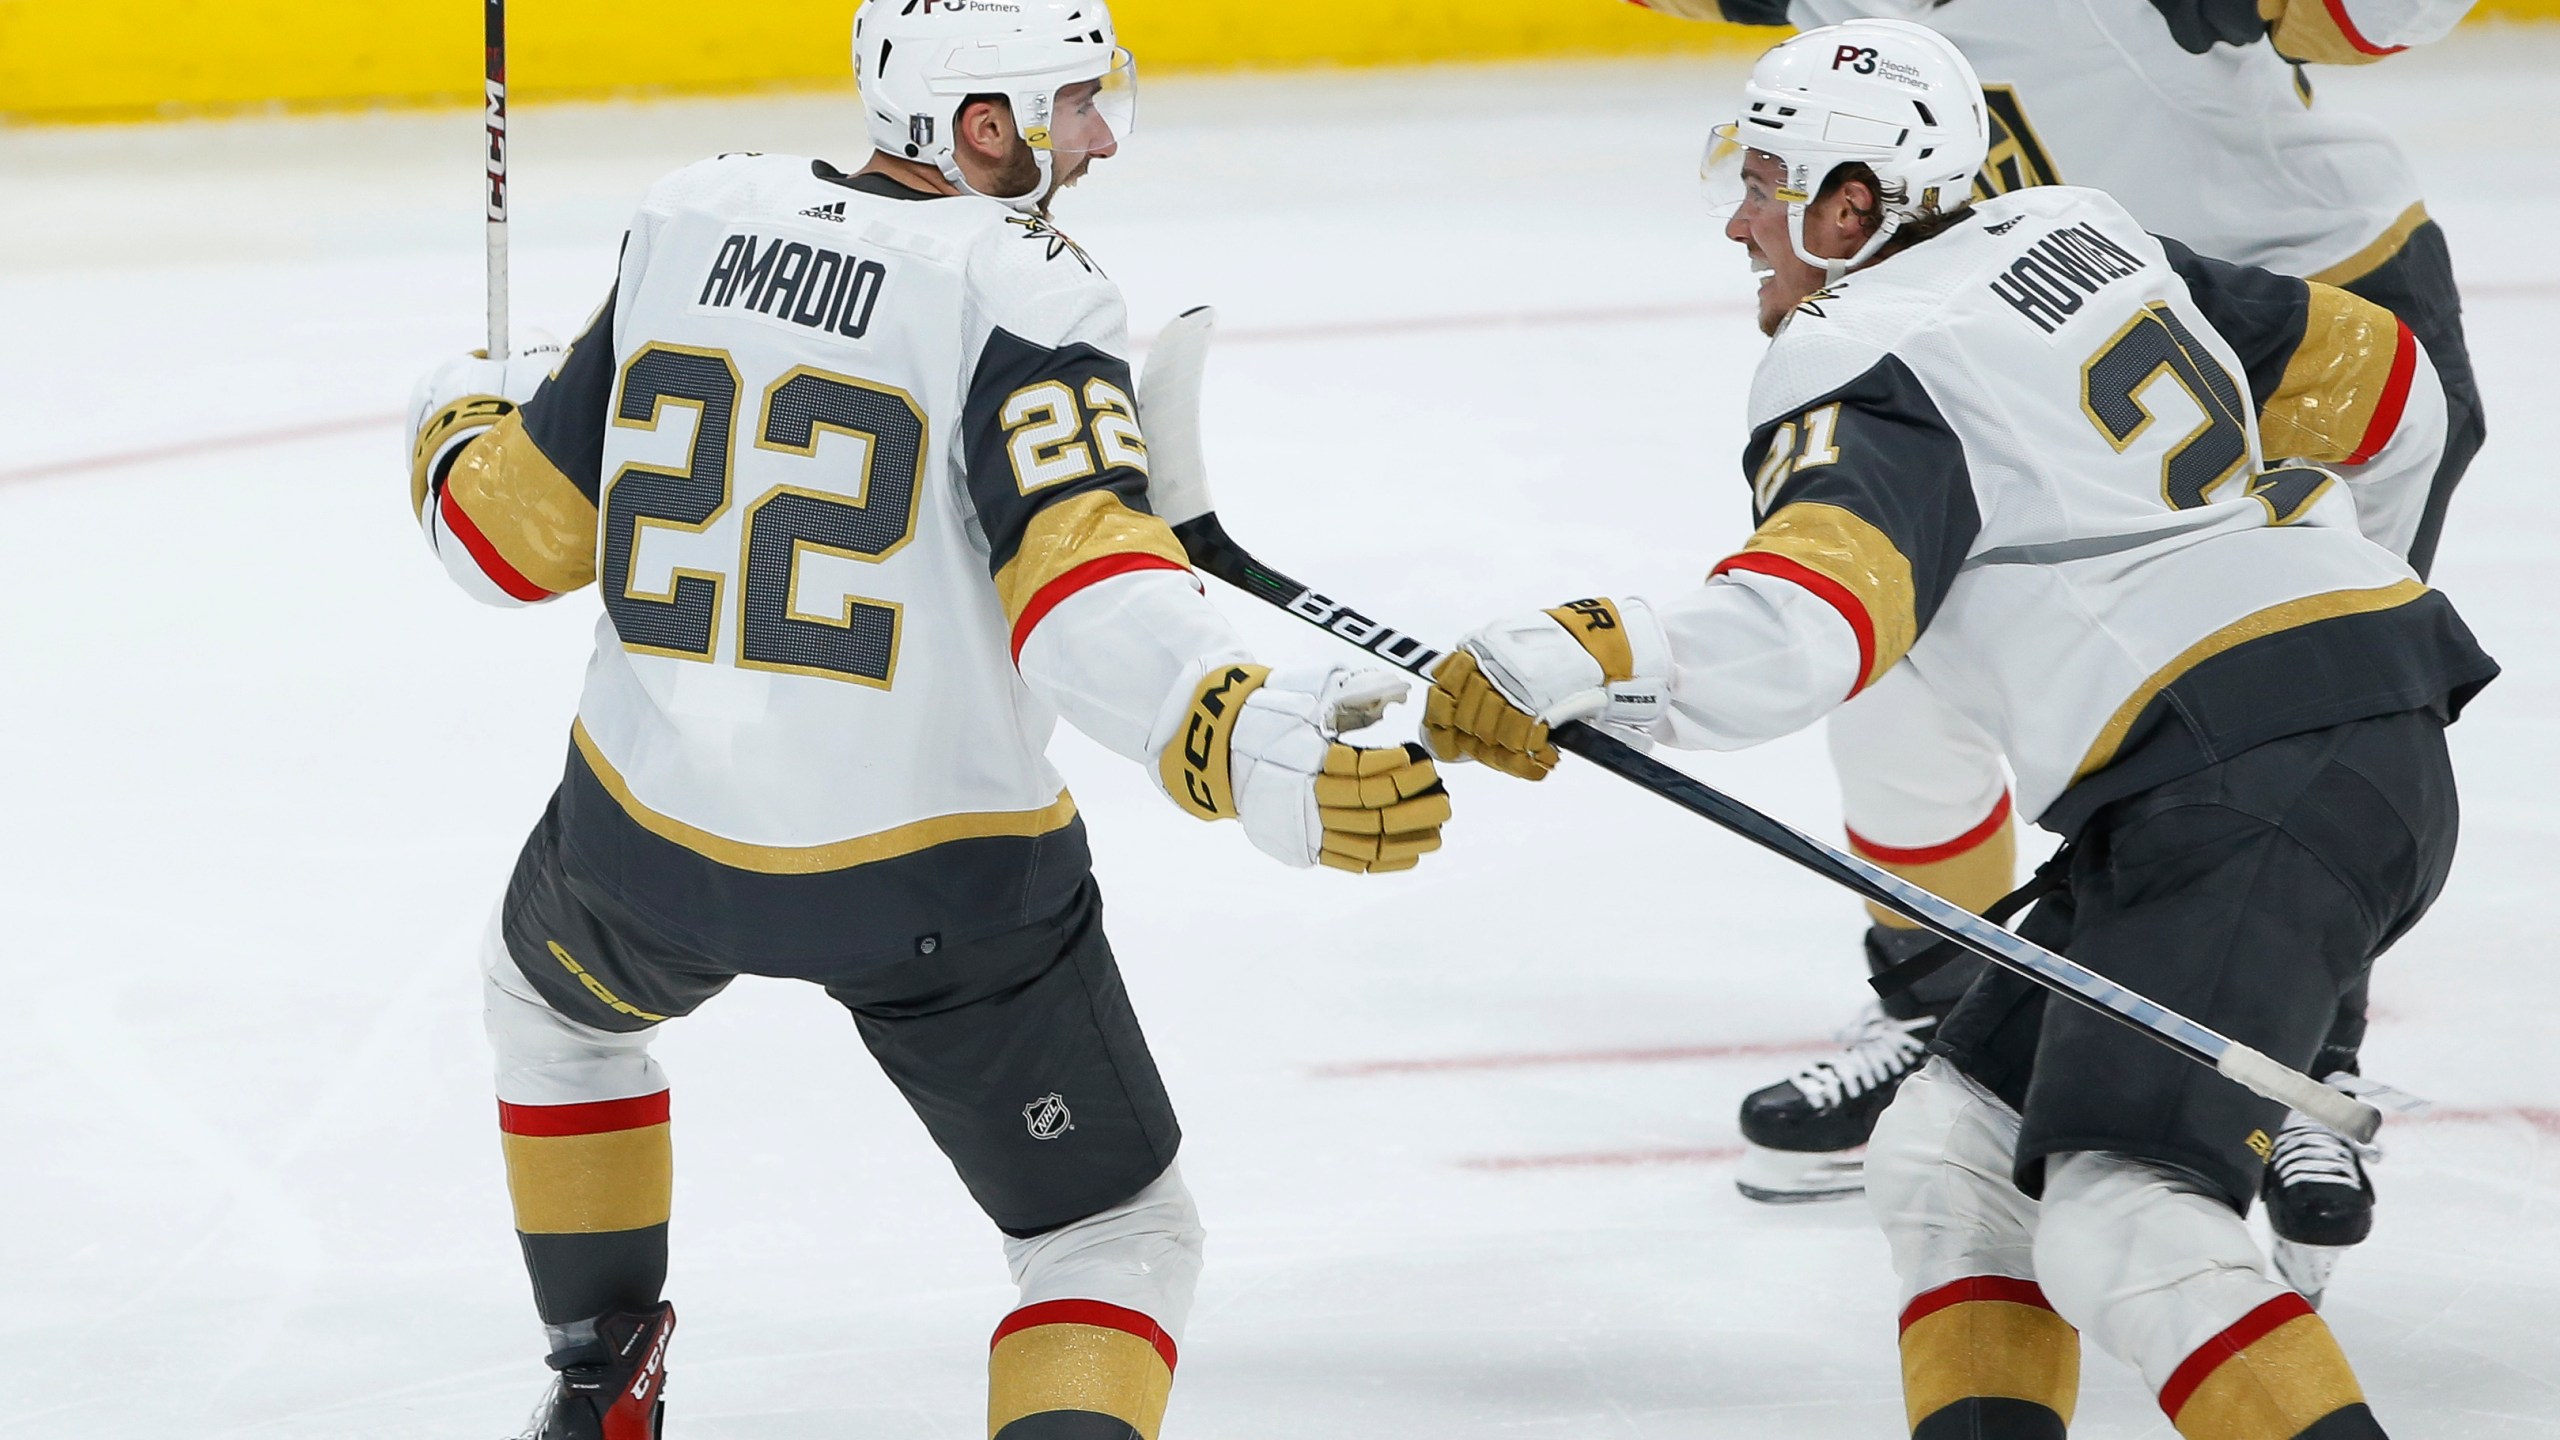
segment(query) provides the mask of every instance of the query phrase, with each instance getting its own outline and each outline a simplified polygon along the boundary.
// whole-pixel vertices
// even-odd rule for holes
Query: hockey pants
[[[557,1354],[590,1339],[596,1316],[655,1305],[665,1278],[672,1169],[667,1077],[648,1051],[659,1026],[614,1033],[567,1018],[542,1000],[518,970],[493,920],[483,953],[487,1029],[493,1046],[511,1196],[540,1314]],[[1004,1242],[1020,1301],[996,1331],[990,1362],[990,1436],[1018,1440],[1155,1440],[1201,1264],[1204,1233],[1177,1164],[1126,1201],[1041,1233]]]
[[[2016,885],[2017,830],[2002,750],[1995,739],[1940,698],[1909,665],[1899,665],[1828,718],[1827,739],[1840,789],[1851,853],[1978,914]],[[2313,1074],[2356,1069],[2365,1027],[2366,990],[2361,978],[2346,996]],[[1937,1012],[1951,1005],[1981,971],[1981,962],[1966,957],[1948,964],[1916,986],[1913,997]],[[1908,923],[1870,902],[1873,921],[1890,929],[1909,929]]]
[[[2020,1122],[2015,1112],[1940,1058],[1906,1081],[1878,1124],[1866,1158],[1868,1199],[1890,1242],[1903,1304],[1900,1337],[1907,1416],[1915,1440],[2060,1440],[2077,1401],[2080,1335],[2139,1372],[2180,1434],[2200,1440],[2370,1440],[2381,1435],[2349,1366],[2325,1325],[2291,1289],[2262,1275],[2259,1249],[2237,1212],[2170,1168],[2085,1150],[2053,1157],[2041,1203],[2022,1194],[2010,1178]]]

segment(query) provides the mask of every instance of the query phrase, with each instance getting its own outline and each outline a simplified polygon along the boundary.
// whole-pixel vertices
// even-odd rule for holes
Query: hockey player
[[[2443,729],[2495,671],[2447,600],[2358,530],[2350,486],[2326,470],[2263,460],[2350,443],[2379,457],[2436,443],[2425,422],[2439,402],[2422,348],[2382,309],[2331,288],[2215,261],[2148,234],[2103,192],[2046,186],[1966,205],[1989,133],[1972,70],[1941,36],[1902,21],[1859,21],[1803,34],[1762,57],[1715,166],[1737,189],[1727,232],[1763,271],[1759,317],[1775,337],[1754,379],[1744,464],[1760,526],[1700,587],[1663,600],[1588,600],[1486,626],[1442,666],[1425,717],[1431,747],[1535,778],[1557,761],[1546,728],[1569,717],[1640,729],[1673,745],[1737,749],[1801,728],[1890,674],[1925,687],[1984,732],[2017,769],[2020,811],[2071,840],[2062,891],[2032,912],[2027,934],[2296,1067],[2313,1061],[2342,994],[2435,899],[2451,860],[2457,815]],[[2342,1353],[2297,1294],[2265,1278],[2244,1222],[2283,1111],[2115,1025],[1996,971],[1974,983],[1876,1129],[1867,1187],[1902,1280],[1905,1395],[1915,1436],[2061,1436],[2076,1394],[2077,1328],[2146,1377],[2182,1434],[2244,1440],[2379,1435]]]
[[[2429,574],[2448,500],[2486,433],[2444,235],[2426,213],[2415,169],[2380,126],[2315,101],[2304,64],[2364,64],[2443,36],[2472,0],[1639,0],[1667,14],[1761,25],[1817,26],[1863,16],[1920,20],[1948,36],[1983,76],[1993,141],[1975,193],[1986,196],[2033,184],[2083,184],[2107,191],[2147,228],[2213,256],[2330,283],[2384,306],[2410,326],[2434,364],[2449,414],[2440,453],[2396,456],[2397,474],[2354,473],[2366,532]],[[2017,878],[2013,801],[2001,758],[1977,729],[1918,687],[1890,678],[1833,716],[1829,728],[1851,847],[1863,857],[1978,911],[2001,897]],[[1851,1026],[1847,1049],[1745,1099],[1740,1124],[1750,1147],[1737,1179],[1746,1196],[1781,1201],[1853,1195],[1859,1185],[1857,1150],[1898,1080],[1916,1066],[1932,1027],[1978,970],[1971,960],[1952,965]],[[2304,1116],[2288,1120],[2267,1190],[2281,1263],[2316,1296],[2334,1246],[2360,1241],[2371,1225],[2371,1191],[2352,1146]],[[2313,1073],[2355,1072],[2364,1028],[2363,995],[2350,994]],[[1865,945],[1873,969],[1930,945],[1930,936],[1873,907]],[[2356,457],[2334,451],[2303,457],[2343,463]]]
[[[1238,819],[1251,843],[1289,865],[1397,871],[1435,847],[1448,802],[1419,748],[1362,749],[1337,740],[1403,692],[1386,672],[1254,665],[1144,501],[1148,461],[1118,290],[1048,217],[1049,201],[1129,133],[1135,72],[1101,0],[926,7],[868,0],[855,20],[854,53],[874,156],[854,175],[806,158],[731,155],[674,173],[651,189],[627,235],[614,292],[550,378],[461,360],[430,377],[416,407],[413,499],[434,550],[462,588],[495,605],[540,602],[599,581],[604,605],[563,781],[522,853],[485,945],[486,1003],[515,1218],[557,1379],[529,1433],[533,1440],[639,1440],[659,1434],[672,1310],[663,1300],[671,1167],[668,1084],[648,1052],[653,1034],[745,973],[810,980],[838,1000],[1005,1240],[1021,1303],[995,1330],[988,1433],[1006,1440],[1154,1440],[1200,1263],[1201,1229],[1177,1166],[1178,1126],[1105,939],[1081,820],[1043,750],[1057,716],[1149,770],[1175,804],[1204,820]]]

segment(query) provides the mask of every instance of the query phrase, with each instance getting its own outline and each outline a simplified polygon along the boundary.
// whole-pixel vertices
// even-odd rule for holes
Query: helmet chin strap
[[[1039,215],[1055,183],[1053,152],[1046,146],[1030,146],[1038,171],[1038,182],[1027,193],[1017,196],[996,195],[976,189],[963,172],[958,159],[960,140],[955,133],[950,145],[934,156],[938,168],[949,183],[962,193],[994,200],[1024,214]],[[1009,92],[1006,96],[1011,113],[1017,117],[1026,111],[1025,96]]]
[[[1804,237],[1805,202],[1789,204],[1787,224],[1791,246],[1801,262],[1825,271],[1826,284],[1836,284],[1851,272],[1871,259],[1895,234],[1903,222],[1903,216],[1888,210],[1881,214],[1876,232],[1852,255],[1844,258],[1819,256],[1810,251]]]
[[[968,179],[958,163],[956,149],[938,160],[938,167],[949,182],[962,193],[994,200],[1024,214],[1040,214],[1054,183],[1053,153],[1036,147],[1033,151],[1039,174],[1039,181],[1029,192],[1019,196],[996,195],[978,190]]]

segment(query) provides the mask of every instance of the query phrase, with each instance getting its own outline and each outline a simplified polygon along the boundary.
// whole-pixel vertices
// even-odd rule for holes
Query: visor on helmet
[[[1752,198],[1745,174],[1746,163],[1753,154],[1764,155],[1783,178],[1786,171],[1785,161],[1773,153],[1750,145],[1735,123],[1720,125],[1711,133],[1699,170],[1711,213],[1719,220],[1730,219]],[[1781,177],[1769,197],[1782,204],[1810,198],[1784,189]]]

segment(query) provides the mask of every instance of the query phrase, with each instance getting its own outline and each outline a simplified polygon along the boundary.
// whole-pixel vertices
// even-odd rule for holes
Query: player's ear
[[[990,163],[1002,162],[1011,154],[1014,142],[1014,127],[1009,103],[1000,97],[972,97],[955,118],[956,137],[961,146]]]
[[[1882,213],[1880,202],[1874,187],[1864,180],[1849,178],[1841,182],[1828,196],[1817,202],[1829,211],[1824,217],[1836,234],[1847,238],[1854,245],[1862,245],[1881,223]]]

